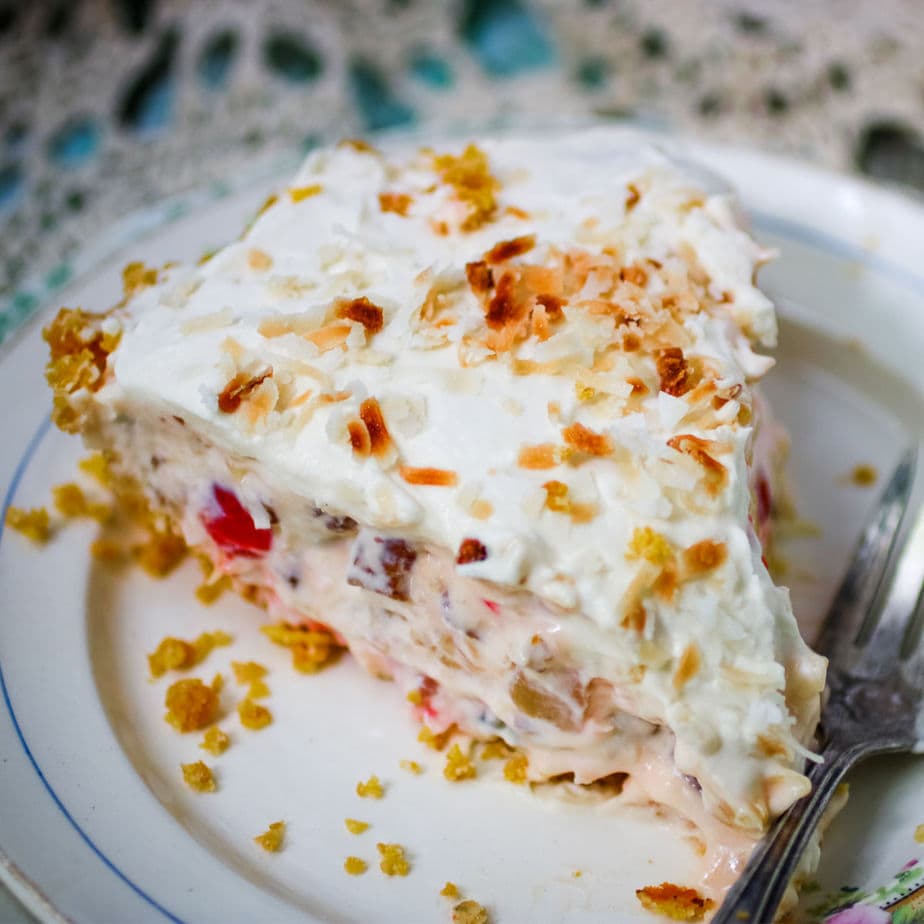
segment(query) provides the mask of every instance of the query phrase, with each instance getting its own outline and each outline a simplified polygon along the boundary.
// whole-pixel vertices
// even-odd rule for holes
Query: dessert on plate
[[[719,896],[770,822],[810,788],[804,771],[819,713],[826,664],[801,639],[786,590],[774,584],[765,563],[785,438],[755,386],[773,362],[758,351],[775,343],[775,308],[753,279],[769,255],[738,225],[729,195],[709,193],[665,155],[619,131],[595,130],[557,137],[522,137],[385,153],[356,141],[311,154],[290,185],[271,198],[240,238],[198,264],[127,268],[123,302],[103,314],[64,309],[48,329],[57,423],[107,454],[117,475],[142,487],[154,512],[238,588],[280,618],[331,630],[367,670],[399,683],[433,734],[453,727],[478,739],[500,738],[524,755],[528,779],[621,780],[624,800],[658,803],[703,854],[705,890]]]

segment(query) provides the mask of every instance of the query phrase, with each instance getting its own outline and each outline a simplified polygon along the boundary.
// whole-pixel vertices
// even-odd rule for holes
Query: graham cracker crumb
[[[166,713],[165,720],[183,733],[205,728],[215,720],[219,707],[218,692],[195,677],[177,681],[167,689],[165,699]]]
[[[252,730],[260,730],[272,723],[273,719],[272,713],[265,707],[255,702],[248,696],[238,704],[237,709],[241,723],[246,728]]]
[[[384,795],[384,788],[380,780],[376,775],[372,775],[366,782],[359,781],[356,786],[356,792],[359,797],[364,798],[382,799]]]
[[[277,821],[269,825],[267,830],[261,834],[253,838],[254,842],[268,852],[277,853],[282,849],[286,829],[286,825],[284,821]]]
[[[700,895],[695,889],[677,886],[671,883],[665,882],[657,886],[648,886],[635,891],[640,902],[645,909],[673,920],[694,922],[701,921],[706,913],[715,905],[713,901]]]
[[[189,787],[198,792],[213,792],[218,788],[212,771],[203,761],[195,761],[197,762],[182,764],[181,767],[184,780]]]
[[[343,866],[345,871],[350,875],[355,876],[360,875],[366,872],[368,868],[368,864],[361,858],[354,856],[348,856],[345,860]]]
[[[462,751],[458,743],[454,743],[447,754],[446,763],[442,773],[447,780],[456,782],[475,777],[477,773],[476,767],[472,762],[469,756]]]
[[[6,525],[18,532],[36,544],[44,544],[50,539],[52,534],[48,512],[44,507],[24,509],[11,506],[7,510],[5,521]]]
[[[216,756],[222,754],[230,746],[230,738],[226,733],[216,726],[211,726],[206,731],[199,747]]]
[[[380,843],[376,844],[381,857],[380,868],[387,876],[407,876],[411,869],[410,864],[406,857],[404,849],[401,845],[392,843]]]

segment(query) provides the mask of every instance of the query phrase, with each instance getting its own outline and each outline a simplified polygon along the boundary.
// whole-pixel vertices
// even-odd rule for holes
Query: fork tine
[[[884,490],[863,532],[847,572],[833,600],[815,647],[821,653],[833,659],[835,653],[851,645],[867,626],[866,617],[871,603],[876,597],[888,567],[889,562],[912,491],[918,451],[915,444],[905,452]]]
[[[860,663],[861,669],[871,666],[882,668],[896,667],[900,654],[907,654],[912,635],[915,629],[915,616],[924,586],[924,506],[917,512],[907,539],[900,553],[884,600]]]

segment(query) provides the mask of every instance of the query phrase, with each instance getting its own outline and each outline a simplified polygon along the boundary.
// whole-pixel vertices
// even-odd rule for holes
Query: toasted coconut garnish
[[[237,373],[227,384],[217,398],[218,409],[223,413],[230,414],[235,412],[265,380],[273,375],[273,367],[267,367],[263,372],[256,374],[241,372]]]
[[[494,283],[493,275],[492,271],[485,261],[468,262],[465,267],[466,273],[466,277],[470,287],[475,294],[480,297],[487,294],[493,287]]]
[[[435,169],[443,181],[454,188],[457,198],[467,206],[468,214],[461,226],[461,230],[466,232],[476,230],[493,219],[497,210],[496,192],[500,189],[500,184],[491,173],[488,160],[483,151],[473,144],[469,144],[459,156],[448,154],[435,156],[433,161]]]
[[[505,262],[522,255],[533,249],[536,243],[536,235],[525,235],[508,240],[499,242],[486,253],[484,259],[489,264],[496,264]]]
[[[727,544],[706,539],[699,542],[685,549],[682,554],[683,563],[688,576],[693,577],[703,575],[721,566],[727,558]]]
[[[518,455],[518,466],[525,469],[536,470],[542,470],[554,468],[562,462],[560,447],[550,443],[528,446],[523,446]]]
[[[633,331],[628,331],[623,334],[622,341],[622,347],[625,352],[629,353],[638,351],[641,347],[641,339],[637,333]]]
[[[367,429],[364,423],[359,420],[352,420],[348,422],[347,427],[351,445],[354,453],[363,457],[371,455],[371,440]]]
[[[473,538],[464,538],[460,544],[456,560],[456,564],[466,564],[483,561],[488,558],[488,551],[484,544],[477,539]]]
[[[579,452],[595,456],[608,456],[615,450],[610,438],[604,434],[597,433],[579,423],[575,423],[562,430],[562,435],[566,444]]]
[[[351,332],[350,324],[343,323],[332,323],[302,335],[305,340],[315,345],[321,353],[340,347],[344,347]]]
[[[372,455],[381,458],[388,454],[393,446],[392,441],[383,417],[379,403],[373,396],[363,401],[360,407],[360,417],[368,432],[369,436]]]
[[[497,282],[494,295],[488,303],[485,315],[486,324],[493,330],[501,330],[507,327],[518,323],[523,320],[528,310],[528,305],[525,300],[516,300],[517,277],[514,272],[503,272]]]
[[[545,507],[554,512],[568,514],[575,523],[581,523],[590,521],[596,516],[597,510],[593,504],[576,502],[570,498],[570,491],[567,485],[555,480],[544,483],[543,487],[546,493]]]
[[[632,211],[640,200],[641,194],[637,186],[633,183],[627,183],[627,189],[628,195],[627,195],[624,206],[627,213]]]
[[[306,186],[289,188],[288,192],[290,198],[293,203],[298,203],[312,197],[316,196],[322,192],[322,186],[319,184],[312,184]]]
[[[448,487],[455,486],[458,482],[458,477],[456,472],[448,470],[430,467],[415,467],[403,465],[399,469],[400,476],[409,484]]]
[[[371,144],[363,139],[357,138],[344,138],[338,142],[337,147],[342,148],[348,147],[362,153],[376,154],[380,152]]]
[[[273,264],[271,256],[264,251],[257,248],[253,248],[248,251],[247,258],[248,266],[255,271],[262,272],[269,270]]]
[[[556,295],[546,294],[540,294],[536,296],[536,301],[544,310],[549,319],[554,321],[561,320],[564,316],[563,307],[566,303],[565,299]]]
[[[648,281],[648,273],[641,265],[635,264],[628,266],[621,267],[619,275],[621,280],[640,287],[644,287]]]
[[[632,387],[631,396],[643,396],[649,392],[649,388],[642,379],[636,376],[632,376],[625,381]]]
[[[339,302],[334,315],[339,319],[350,320],[360,323],[370,335],[380,331],[384,325],[384,314],[382,308],[364,296],[347,301]]]
[[[413,202],[412,198],[409,194],[390,192],[379,193],[379,203],[382,212],[391,212],[406,218],[409,209]]]
[[[725,484],[728,475],[726,467],[709,454],[720,449],[722,445],[717,442],[703,439],[690,434],[680,434],[666,441],[668,446],[680,452],[688,455],[705,468],[707,489],[714,494]]]
[[[713,901],[700,895],[695,889],[678,886],[667,882],[655,886],[649,886],[636,890],[636,894],[643,907],[652,912],[666,916],[674,920],[696,922],[702,920],[706,912],[715,906]]]
[[[689,387],[688,381],[689,375],[688,365],[681,348],[677,347],[669,347],[659,351],[656,360],[657,371],[660,379],[660,390],[674,396],[680,396],[686,393]]]
[[[697,674],[701,665],[701,656],[698,648],[695,643],[690,643],[683,651],[677,663],[672,680],[673,688],[678,691]]]
[[[643,603],[641,599],[636,597],[630,603],[625,610],[620,624],[622,628],[631,629],[641,634],[645,628],[647,620],[647,614]]]
[[[122,270],[123,292],[126,299],[140,289],[157,284],[158,279],[157,269],[146,267],[144,263],[139,261],[127,264]]]
[[[50,349],[50,357],[46,369],[46,379],[57,395],[70,394],[82,388],[95,392],[102,386],[106,369],[108,355],[117,347],[120,337],[119,333],[109,334],[104,331],[102,325],[107,315],[87,313],[79,309],[62,308],[50,324],[43,329],[42,334]]]

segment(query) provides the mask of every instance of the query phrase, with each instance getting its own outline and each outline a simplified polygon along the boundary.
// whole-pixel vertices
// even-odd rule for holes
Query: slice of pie
[[[711,883],[719,889],[772,819],[810,788],[803,771],[818,716],[826,664],[801,639],[785,589],[775,586],[762,559],[770,534],[782,437],[754,386],[773,363],[755,349],[774,345],[774,306],[754,285],[755,270],[770,256],[738,226],[729,196],[706,193],[665,156],[608,129],[555,138],[521,138],[385,154],[358,142],[315,153],[237,240],[199,264],[126,268],[126,298],[104,315],[64,310],[48,330],[57,423],[108,454],[116,473],[143,486],[150,506],[239,589],[285,621],[328,627],[369,671],[398,682],[434,734],[453,727],[478,739],[501,738],[526,756],[529,780],[623,778],[623,798],[657,803],[673,812],[700,842]]]

